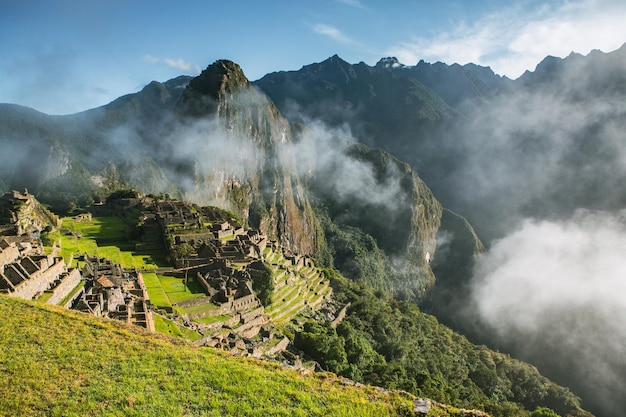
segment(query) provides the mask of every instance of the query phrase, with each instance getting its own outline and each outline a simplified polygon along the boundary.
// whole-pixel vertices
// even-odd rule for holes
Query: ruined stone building
[[[85,287],[72,308],[97,316],[115,319],[143,327],[153,332],[155,331],[154,319],[150,307],[150,302],[146,287],[141,273],[135,270],[129,271],[124,270],[121,265],[115,264],[109,260],[97,257],[91,257],[86,253],[83,274],[85,281]]]
[[[206,292],[212,302],[220,307],[220,314],[235,314],[261,305],[252,288],[252,283],[250,273],[246,270],[240,270],[229,268],[224,261],[217,261],[212,267],[210,271],[205,274],[198,273],[197,278],[199,282]]]
[[[48,303],[59,302],[77,286],[81,279],[79,271],[74,268],[69,268],[62,257],[57,256],[54,252],[46,255],[41,251],[33,251],[32,245],[28,244],[19,245],[4,238],[0,243],[0,292],[15,297],[26,299],[37,299],[45,293],[49,293]]]
[[[26,190],[21,192],[13,190],[6,193],[0,197],[0,233],[7,235],[14,235],[18,236],[26,234],[30,235],[32,239],[39,239],[39,233],[47,227],[54,228],[60,227],[61,222],[60,218],[43,206]]]

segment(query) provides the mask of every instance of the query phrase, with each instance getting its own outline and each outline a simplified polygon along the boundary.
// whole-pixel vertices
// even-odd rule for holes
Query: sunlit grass
[[[62,221],[62,225],[60,229],[49,234],[48,239],[60,248],[60,254],[68,262],[73,254],[74,258],[72,266],[78,265],[78,257],[86,253],[92,256],[103,257],[120,264],[125,268],[152,269],[169,266],[160,250],[147,253],[140,253],[134,250],[135,244],[129,239],[128,227],[121,218],[113,217],[95,217],[90,221],[76,221],[71,217],[64,217]]]
[[[0,296],[0,416],[153,416],[369,416],[411,415],[411,398],[407,395],[342,385],[334,376],[326,374],[304,378],[294,371],[282,369],[275,365],[230,356],[211,349],[201,349],[148,334],[125,324],[50,307],[44,307]],[[157,326],[167,326],[167,321],[157,318]]]

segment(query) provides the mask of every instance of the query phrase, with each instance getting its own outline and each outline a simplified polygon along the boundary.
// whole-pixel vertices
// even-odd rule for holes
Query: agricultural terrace
[[[127,269],[136,268],[142,270],[169,267],[161,251],[135,251],[135,242],[131,240],[128,225],[121,219],[117,217],[93,217],[91,221],[79,220],[66,216],[62,221],[62,225],[60,229],[47,235],[50,244],[54,243],[62,249],[60,253],[68,264],[73,255],[72,267],[83,266],[79,259],[85,253],[95,256],[103,257],[120,264]]]
[[[151,302],[156,307],[172,307],[172,304],[204,296],[202,289],[190,276],[186,285],[182,277],[175,276],[171,267],[167,261],[162,250],[137,250],[136,248],[145,246],[131,239],[128,225],[123,219],[116,217],[94,217],[90,220],[77,219],[70,217],[65,217],[59,230],[48,234],[47,238],[49,245],[55,244],[60,247],[60,254],[68,264],[72,260],[72,267],[83,267],[82,255],[86,253],[108,259],[115,263],[120,263],[124,269],[131,269],[136,268],[141,271],[144,279]],[[157,331],[167,334],[193,339],[200,337],[197,333],[178,328],[175,323],[163,317],[155,316],[155,322]]]

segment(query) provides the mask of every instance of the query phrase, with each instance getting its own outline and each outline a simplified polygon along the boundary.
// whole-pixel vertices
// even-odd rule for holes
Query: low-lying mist
[[[626,212],[613,213],[585,211],[580,210],[568,219],[559,221],[537,220],[524,220],[520,228],[494,243],[480,258],[475,269],[471,294],[478,317],[493,333],[500,344],[522,358],[538,365],[541,370],[561,384],[572,387],[585,400],[583,405],[604,416],[619,415],[626,405],[622,390],[626,383],[626,306]]]
[[[377,170],[370,161],[358,158],[353,155],[353,147],[356,141],[347,127],[339,128],[332,128],[317,120],[308,120],[304,131],[300,134],[289,152],[296,156],[299,174],[304,178],[313,174],[317,177],[316,184],[324,184],[324,191],[330,194],[340,202],[345,203],[349,202],[378,207],[390,213],[397,213],[407,204],[405,191],[402,190],[400,173],[395,164],[386,164]]]

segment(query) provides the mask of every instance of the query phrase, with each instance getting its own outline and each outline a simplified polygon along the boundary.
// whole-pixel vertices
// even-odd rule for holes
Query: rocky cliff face
[[[259,229],[291,250],[304,254],[314,254],[320,231],[295,168],[295,160],[290,152],[291,132],[289,124],[268,99],[251,85],[238,65],[230,61],[220,60],[209,66],[197,77],[191,80],[174,109],[175,122],[169,126],[168,141],[170,160],[176,168],[175,175],[180,175],[186,196],[194,202],[224,206],[231,210],[245,222]]]
[[[435,280],[430,267],[430,260],[435,256],[436,234],[440,224],[442,208],[428,187],[410,167],[384,151],[338,139],[327,143],[318,139],[303,157],[315,162],[311,164],[299,163],[309,168],[308,185],[315,198],[315,207],[323,221],[332,263],[344,274],[354,280],[365,282],[376,288],[386,290],[402,298],[419,299]]]

